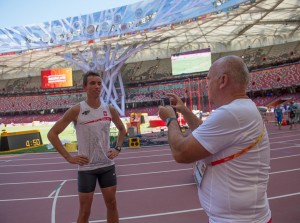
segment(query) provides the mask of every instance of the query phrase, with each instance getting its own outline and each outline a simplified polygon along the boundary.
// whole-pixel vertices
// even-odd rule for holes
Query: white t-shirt
[[[228,156],[235,154],[255,142],[262,132],[262,128],[264,128],[264,136],[258,144],[245,153],[238,157],[221,164],[213,166],[208,164],[200,189],[198,187],[198,193],[201,204],[208,215],[210,223],[265,223],[271,218],[271,214],[266,193],[269,176],[270,162],[270,146],[267,132],[260,114],[255,105],[250,99],[238,99],[217,109],[196,129],[192,133],[195,138],[201,143],[206,150],[213,154],[205,159],[205,163],[209,164],[213,161],[219,160]]]
[[[78,144],[78,154],[87,156],[90,161],[88,165],[80,166],[77,168],[80,170],[91,170],[109,166],[114,164],[114,161],[107,157],[107,153],[110,148],[110,137],[109,139],[110,124],[112,119],[110,111],[108,105],[102,103],[99,108],[95,109],[90,107],[84,100],[80,104],[80,112],[77,119],[76,129],[76,133]]]

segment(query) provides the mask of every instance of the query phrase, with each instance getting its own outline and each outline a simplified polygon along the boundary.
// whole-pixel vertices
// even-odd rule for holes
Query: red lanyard
[[[235,154],[229,156],[222,159],[211,162],[211,165],[214,166],[228,161],[238,157],[247,152],[252,148],[257,145],[259,141],[263,138],[264,132],[264,126],[260,135],[255,142]]]

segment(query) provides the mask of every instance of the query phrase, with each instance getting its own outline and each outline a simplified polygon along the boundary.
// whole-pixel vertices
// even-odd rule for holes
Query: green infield
[[[34,125],[36,126],[28,125],[22,125],[8,126],[6,127],[2,126],[0,127],[0,131],[6,130],[8,132],[15,132],[31,130],[38,130],[40,131],[43,143],[44,144],[49,144],[49,140],[47,138],[47,134],[50,129],[53,125],[51,124],[42,124],[40,125]],[[73,142],[71,141],[76,141],[76,135],[73,126],[70,124],[60,135],[60,139],[63,141],[68,141]]]
[[[40,125],[34,125],[36,126],[28,125],[24,125],[6,126],[8,127],[1,126],[0,129],[1,132],[5,131],[10,133],[12,132],[16,132],[32,130],[39,130],[40,132],[43,144],[42,146],[33,147],[16,149],[17,150],[2,151],[1,150],[0,155],[11,154],[33,153],[46,152],[53,152],[57,150],[53,149],[51,145],[49,145],[49,141],[47,137],[47,134],[50,129],[53,125],[51,124],[42,124]],[[61,133],[60,138],[62,142],[72,142],[76,141],[76,136],[74,128],[70,125]]]

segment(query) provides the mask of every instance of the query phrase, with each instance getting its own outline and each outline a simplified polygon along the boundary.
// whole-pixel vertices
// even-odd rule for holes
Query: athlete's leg
[[[117,180],[115,170],[115,166],[113,165],[102,170],[104,171],[98,179],[106,206],[107,210],[107,223],[118,223],[119,221],[117,206],[116,197],[116,190]]]
[[[79,213],[77,221],[77,223],[88,223],[89,218],[91,210],[91,207],[93,199],[94,192],[87,193],[83,193],[79,192],[79,200],[80,204]]]
[[[283,116],[279,117],[278,121],[278,125],[279,129],[281,129],[282,121],[282,117]]]
[[[107,210],[107,223],[117,223],[119,222],[119,218],[118,214],[116,198],[116,186],[112,186],[112,187],[101,188],[101,189],[106,206]]]
[[[290,129],[292,129],[293,121],[292,117],[291,119],[290,117]]]
[[[80,205],[78,219],[77,218],[77,223],[88,223],[89,218],[91,210],[91,206],[92,204],[95,187],[96,187],[97,175],[94,174],[88,171],[78,171],[78,189],[79,201]]]

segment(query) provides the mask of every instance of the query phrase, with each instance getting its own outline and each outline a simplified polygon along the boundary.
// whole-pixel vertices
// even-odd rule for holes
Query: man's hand
[[[75,156],[71,156],[66,159],[69,163],[73,164],[77,164],[81,166],[86,165],[90,162],[89,161],[88,157],[81,155],[77,155]]]
[[[107,154],[108,158],[110,159],[114,159],[115,158],[119,155],[119,151],[118,151],[115,149],[110,149]]]
[[[178,112],[182,113],[186,107],[183,102],[177,95],[172,93],[167,93],[169,94],[165,94],[170,97],[170,105]]]
[[[158,113],[160,117],[163,121],[166,121],[167,118],[172,117],[176,118],[176,115],[174,109],[170,106],[166,106],[164,107],[162,106],[157,107],[159,108],[159,112]]]

